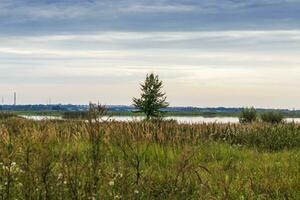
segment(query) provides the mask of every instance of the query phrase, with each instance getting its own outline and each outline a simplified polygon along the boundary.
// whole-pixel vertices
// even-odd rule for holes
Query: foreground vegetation
[[[124,123],[116,122],[108,123],[99,121],[96,113],[90,112],[88,122],[74,121],[32,121],[18,118],[14,116],[1,119],[0,132],[0,199],[174,199],[300,199],[300,125],[294,124],[273,124],[263,123],[241,124],[198,124],[190,125],[171,122],[136,122]]]

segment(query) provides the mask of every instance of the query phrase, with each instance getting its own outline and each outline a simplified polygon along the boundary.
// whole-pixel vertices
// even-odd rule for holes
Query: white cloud
[[[168,42],[172,42],[190,40],[211,40],[215,39],[226,40],[230,39],[235,40],[241,39],[248,40],[254,40],[275,41],[273,42],[282,41],[300,41],[300,30],[267,30],[253,31],[212,31],[190,32],[118,32],[97,32],[90,34],[66,34],[39,36],[29,37],[31,36],[23,37],[6,37],[2,39],[13,39],[17,40],[19,39],[31,41],[45,42],[50,41],[91,41],[107,42],[134,41],[151,41]]]
[[[141,13],[150,12],[188,12],[197,9],[197,7],[196,7],[192,5],[184,5],[180,4],[176,5],[164,5],[160,4],[156,5],[135,4],[134,4],[124,8],[119,9],[122,11],[131,12],[143,12]],[[200,8],[198,8],[198,12],[199,10],[200,12]]]
[[[2,54],[2,58],[14,56],[22,56],[23,59],[31,57],[35,59],[43,58],[60,59],[71,59],[75,60],[84,59],[94,59],[109,60],[113,63],[119,64],[122,62],[139,63],[142,65],[158,65],[160,64],[164,66],[177,64],[187,66],[191,65],[195,66],[205,64],[212,66],[243,66],[262,67],[267,66],[279,67],[284,64],[287,67],[294,67],[299,64],[300,40],[300,30],[291,30],[289,31],[276,30],[272,31],[232,31],[198,32],[103,32],[88,34],[75,34],[53,35],[40,36],[0,37],[0,51]],[[276,48],[276,44],[280,47],[286,46],[286,48]]]
[[[28,1],[19,1],[12,0],[8,1],[0,2],[0,16],[1,16],[16,22],[36,20],[47,19],[63,19],[79,17],[84,15],[88,13],[88,6],[84,3],[79,3],[81,4],[75,3],[67,4],[62,1],[54,4],[48,4],[40,2]]]
[[[23,48],[25,47],[19,48],[11,48],[9,47],[5,48],[1,48],[0,46],[0,53],[5,54],[10,54],[26,56],[33,56],[36,58],[40,57],[43,58],[48,58],[46,57],[55,58],[66,58],[70,57],[77,58],[103,58],[107,57],[111,58],[118,57],[124,57],[133,55],[129,52],[121,51],[92,51],[94,50],[86,51],[74,50],[68,49],[70,50],[50,49],[30,48]]]

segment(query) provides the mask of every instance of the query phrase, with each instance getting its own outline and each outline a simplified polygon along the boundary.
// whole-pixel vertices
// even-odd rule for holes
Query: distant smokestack
[[[14,106],[18,105],[17,104],[17,95],[15,91],[14,93]]]

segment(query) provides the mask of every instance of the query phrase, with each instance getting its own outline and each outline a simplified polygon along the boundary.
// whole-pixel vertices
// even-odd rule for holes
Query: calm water
[[[175,116],[171,117],[166,117],[166,119],[173,119],[177,121],[179,122],[177,123],[238,123],[239,121],[237,117],[211,117],[191,116],[185,117],[179,116]],[[106,117],[103,119],[113,121],[111,120],[120,121],[139,121],[143,119],[143,117],[139,117],[121,116],[115,116],[113,117]],[[62,119],[61,117],[45,116],[22,116],[22,117],[39,121],[39,120],[54,119]],[[300,118],[286,118],[285,121],[288,122],[293,122],[300,123]]]

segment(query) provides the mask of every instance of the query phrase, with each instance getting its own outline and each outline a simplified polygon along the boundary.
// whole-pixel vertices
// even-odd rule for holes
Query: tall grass
[[[274,125],[262,123],[242,124],[179,124],[172,122],[115,122],[107,123],[98,120],[98,116],[103,114],[99,107],[89,114],[89,121],[33,121],[16,118],[12,118],[1,121],[0,130],[0,199],[174,199],[300,199],[300,126],[296,124],[280,124]]]

